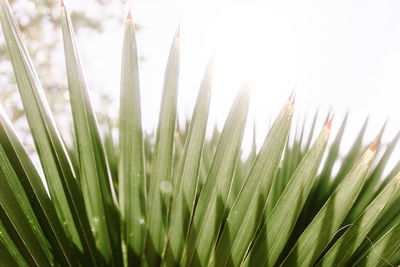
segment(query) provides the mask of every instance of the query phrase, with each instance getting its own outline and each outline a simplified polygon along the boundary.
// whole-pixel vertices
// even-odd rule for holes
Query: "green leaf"
[[[329,189],[329,185],[331,177],[331,173],[334,165],[336,161],[339,156],[339,150],[342,138],[343,138],[344,132],[346,125],[348,117],[348,113],[347,112],[336,135],[334,140],[330,146],[326,161],[320,175],[319,174],[319,179],[317,179],[316,186],[318,186],[317,190],[323,197]]]
[[[199,265],[203,266],[207,265],[209,258],[217,240],[217,237],[223,220],[226,213],[226,206],[229,195],[236,163],[238,159],[246,121],[250,96],[247,87],[243,86],[236,97],[224,126],[209,172],[199,197],[183,255],[182,262],[183,266]]]
[[[382,177],[381,176],[386,165],[392,153],[393,152],[400,137],[400,133],[398,133],[392,141],[388,144],[387,148],[379,161],[379,162],[375,168],[372,172],[368,180],[354,206],[354,210],[351,211],[349,215],[349,222],[353,222],[371,202],[375,196],[375,192],[380,181]]]
[[[15,244],[12,237],[8,234],[7,230],[3,223],[2,223],[0,219],[0,265],[3,266],[20,266],[27,267],[29,266]]]
[[[28,122],[43,169],[52,200],[65,232],[78,248],[83,249],[87,254],[87,260],[92,264],[97,261],[93,237],[90,233],[90,227],[87,221],[87,218],[80,189],[76,181],[73,168],[64,144],[58,131],[52,116],[42,88],[30,60],[17,25],[12,15],[10,7],[7,1],[1,0],[0,17],[2,24],[4,34],[22,102],[24,107]]]
[[[172,172],[173,148],[176,118],[176,110],[179,76],[180,46],[179,31],[175,36],[172,44],[164,78],[164,85],[155,145],[152,160],[147,208],[147,213],[148,219],[147,221],[148,233],[146,241],[146,257],[150,266],[159,265],[161,260],[160,256],[164,247],[166,234],[167,212],[168,202],[172,192],[171,176]]]
[[[385,188],[371,203],[363,212],[360,216],[329,250],[318,264],[318,266],[332,266],[333,264],[336,266],[344,266],[348,260],[365,238],[375,224],[385,208],[392,199],[400,187],[400,172]]]
[[[271,213],[275,205],[279,199],[283,191],[301,160],[304,155],[304,151],[308,151],[311,141],[318,116],[318,112],[314,116],[312,124],[309,135],[307,139],[307,143],[303,144],[305,129],[306,119],[305,117],[302,123],[299,121],[294,131],[292,131],[293,138],[292,138],[290,133],[286,144],[285,151],[283,158],[281,161],[277,176],[274,180],[268,198],[266,209],[264,213]],[[289,140],[293,139],[293,145],[291,145]],[[302,146],[305,148],[302,150]]]
[[[113,132],[114,128],[114,124],[111,119],[107,119],[104,123],[103,127],[102,127],[104,131],[103,135],[104,145],[106,155],[108,162],[113,183],[114,188],[116,191],[117,196],[118,194],[118,174],[119,154],[119,150],[116,144],[115,139],[115,135]],[[77,160],[74,164],[75,164],[77,169],[78,169],[79,164]],[[74,151],[74,154],[77,155],[77,151]]]
[[[4,158],[4,150],[0,148],[0,163],[6,165],[0,169],[0,221],[2,222],[18,248],[29,265],[38,266],[52,266],[53,259],[49,257],[49,247],[42,247],[47,244],[42,242],[44,240],[40,240],[34,230],[32,223],[28,219],[23,210],[18,202],[17,196],[14,193],[8,181],[7,176],[13,175],[15,178],[15,173],[11,174],[9,173],[13,171],[9,167],[9,162],[7,163]],[[25,210],[30,207],[29,206],[24,208]]]
[[[128,265],[140,264],[140,258],[143,252],[145,232],[144,222],[145,216],[145,194],[144,155],[141,115],[140,88],[139,83],[138,60],[134,24],[129,12],[125,27],[122,59],[120,107],[119,158],[119,202],[121,210],[121,216],[125,223],[125,232],[123,233],[128,250]]]
[[[282,264],[282,266],[309,266],[315,263],[315,262],[338,230],[345,217],[354,203],[365,181],[373,159],[375,155],[375,151],[372,145],[361,157],[339,185],[300,237]]]
[[[259,224],[260,224],[270,189],[278,170],[279,165],[288,136],[294,106],[289,99],[281,111],[270,130],[242,188],[227,218],[226,223],[218,243],[212,259],[212,264],[216,266],[225,266],[229,260],[235,265],[240,264]]]
[[[266,222],[261,230],[252,247],[245,261],[245,265],[250,266],[273,266],[276,262],[291,234],[296,223],[298,217],[309,194],[316,178],[316,175],[326,148],[330,132],[330,125],[328,124],[322,131],[309,151],[305,155],[289,181],[271,214],[263,214],[266,218]]]
[[[95,114],[92,107],[85,78],[75,42],[71,21],[64,5],[61,9],[61,17],[68,82],[75,131],[79,156],[81,186],[92,232],[95,239],[96,245],[107,264],[118,265],[122,259],[119,226],[119,214],[117,210],[117,201],[114,190],[102,141],[99,132]]]
[[[207,124],[210,105],[213,67],[213,58],[211,58],[201,84],[185,143],[181,161],[180,161],[178,173],[173,186],[174,187],[173,194],[170,217],[170,224],[168,234],[168,246],[166,254],[166,260],[168,267],[179,263],[185,243],[187,234],[192,216],[198,181],[200,165]]]
[[[50,251],[50,245],[43,233],[35,216],[29,200],[19,180],[26,177],[18,177],[13,166],[17,166],[17,162],[11,161],[6,152],[10,147],[10,145],[7,139],[7,136],[3,134],[3,131],[0,131],[0,169],[2,174],[1,179],[5,180],[0,182],[8,184],[5,187],[9,189],[14,196],[18,206],[21,210],[24,215],[25,219],[32,230],[41,248],[36,248],[43,251],[50,262],[53,262],[53,256]],[[4,203],[5,208],[7,208],[6,204]]]
[[[240,155],[238,163],[236,164],[235,175],[232,186],[230,196],[228,200],[228,206],[229,210],[231,209],[238,196],[240,191],[243,186],[251,168],[253,165],[256,158],[257,153],[256,142],[256,137],[255,120],[253,126],[253,133],[251,149],[245,160],[242,160],[244,152],[242,148]]]
[[[393,265],[387,261],[395,252],[399,250],[400,246],[400,222],[399,222],[394,226],[368,250],[353,266],[362,267],[362,266],[369,267],[375,267],[389,265]]]
[[[371,247],[378,240],[400,221],[400,199],[398,196],[400,189],[396,194],[393,200],[389,205],[385,207],[382,214],[378,220],[375,225],[368,234],[368,238],[362,243],[355,254],[355,256],[359,256]],[[353,261],[356,257],[352,257]],[[400,171],[398,169],[397,173]],[[387,183],[385,187],[386,189]],[[384,178],[387,179],[389,178]],[[391,180],[394,178],[390,179]]]
[[[205,143],[204,146],[202,157],[200,164],[200,172],[198,184],[197,193],[198,194],[200,193],[203,186],[207,177],[211,164],[215,151],[215,149],[218,143],[221,134],[218,129],[217,126],[214,126],[212,137],[210,141]]]
[[[12,191],[32,228],[38,238],[43,249],[47,249],[48,238],[58,262],[62,262],[65,265],[74,266],[76,263],[74,258],[78,257],[71,249],[72,244],[67,238],[58,218],[54,207],[45,189],[40,177],[26,152],[19,141],[7,119],[4,111],[0,109],[0,167],[3,171]],[[47,257],[52,257],[49,249]],[[43,236],[46,235],[47,239]]]
[[[377,191],[376,189],[374,197],[375,196],[386,187],[387,184],[395,177],[398,172],[400,172],[400,161],[397,161],[397,162],[394,167],[393,167],[388,175],[383,180],[379,185]],[[399,198],[400,196],[399,192],[398,194],[397,192],[396,198]]]
[[[390,258],[385,261],[391,265],[389,266],[393,266],[397,264],[397,266],[400,262],[400,249],[399,249],[391,256],[390,257]]]
[[[303,144],[303,139],[306,139],[306,142],[303,151],[307,152],[310,148],[313,136],[316,131],[315,127],[316,127],[317,120],[319,116],[317,115],[319,115],[318,110],[314,115],[312,122],[311,127],[309,131],[308,138],[305,134],[306,117],[305,119],[302,126],[302,131],[300,139],[300,143]],[[329,113],[328,115],[330,116]],[[329,120],[329,117],[328,118]]]
[[[371,231],[369,235],[373,240],[377,240],[397,223],[400,219],[400,189],[396,194],[393,201],[385,208],[384,213],[381,217],[376,225]],[[400,162],[398,162],[392,169],[388,175],[382,180],[378,190],[377,191],[376,195],[380,193],[391,181],[400,171]],[[366,245],[369,246],[372,244],[365,242]]]
[[[348,173],[354,165],[357,159],[362,152],[363,144],[363,140],[368,124],[369,118],[367,117],[358,135],[355,139],[355,141],[350,150],[342,161],[342,165],[339,170],[338,174],[336,175],[335,179],[331,180],[330,179],[330,184],[328,186],[328,190],[325,194],[326,196],[330,196],[332,192],[333,192],[343,179]]]
[[[309,196],[304,206],[299,218],[292,237],[289,241],[290,245],[294,245],[294,243],[318,212],[326,201],[329,196],[327,193],[330,189],[329,185],[332,179],[336,179],[336,176],[332,176],[332,170],[339,156],[339,150],[344,133],[347,121],[348,115],[346,112],[345,118],[341,121],[339,129],[334,138],[332,142],[327,150],[327,157],[324,161],[322,169],[316,180]],[[287,249],[291,249],[288,246]]]

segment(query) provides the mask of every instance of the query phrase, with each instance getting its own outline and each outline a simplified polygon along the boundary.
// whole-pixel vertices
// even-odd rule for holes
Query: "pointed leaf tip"
[[[332,122],[335,116],[335,114],[333,114],[330,120],[326,123],[326,127],[329,129],[331,129]]]
[[[371,151],[375,151],[378,144],[383,133],[383,132],[385,125],[383,127],[375,139],[375,141],[371,144],[370,149]]]
[[[60,7],[63,8],[64,8],[64,1],[62,0],[60,2]]]
[[[180,38],[180,30],[181,26],[180,23],[176,31],[175,36],[176,38]]]
[[[294,95],[295,91],[293,90],[290,94],[288,98],[288,101],[292,101],[291,100]]]
[[[126,20],[129,21],[133,20],[132,19],[132,16],[131,9],[129,9]]]
[[[295,100],[296,94],[295,90],[293,90],[290,95],[288,99],[288,101],[289,101],[292,103],[289,105],[293,106],[295,104]]]
[[[380,136],[380,133],[376,138],[374,142],[373,142],[369,148],[373,153],[376,149]]]

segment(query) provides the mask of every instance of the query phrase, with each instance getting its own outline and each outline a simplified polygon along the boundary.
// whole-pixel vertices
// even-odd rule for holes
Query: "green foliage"
[[[129,14],[126,22],[122,60],[120,113],[118,140],[113,134],[111,123],[103,134],[98,125],[75,42],[71,20],[65,7],[60,8],[70,99],[74,123],[73,146],[67,147],[60,135],[41,85],[34,69],[7,1],[0,0],[0,19],[19,91],[46,182],[42,180],[4,112],[0,111],[0,265],[5,266],[284,266],[310,266],[315,265],[338,266],[373,266],[400,264],[400,162],[383,178],[383,171],[400,136],[396,136],[387,147],[378,144],[378,140],[366,149],[362,144],[367,121],[346,155],[336,175],[332,169],[339,161],[338,157],[347,117],[343,121],[332,143],[328,145],[332,120],[324,126],[318,136],[313,136],[322,114],[316,114],[311,120],[311,130],[305,131],[307,119],[291,131],[294,102],[292,96],[285,102],[258,153],[254,141],[247,159],[242,156],[241,148],[250,97],[248,86],[243,86],[237,95],[221,133],[216,127],[211,138],[205,138],[211,97],[213,58],[207,66],[191,119],[177,128],[176,112],[179,72],[180,37],[179,32],[174,36],[167,65],[158,126],[155,134],[144,134],[142,126],[138,59],[134,24]]]

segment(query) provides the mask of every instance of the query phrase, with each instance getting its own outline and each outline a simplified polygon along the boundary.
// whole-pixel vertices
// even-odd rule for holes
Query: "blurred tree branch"
[[[60,3],[56,0],[9,0],[11,6],[15,14],[30,55],[33,63],[37,71],[51,108],[56,117],[63,117],[70,108],[68,102],[69,97],[66,89],[64,60],[60,51],[63,51],[60,30]],[[17,130],[22,131],[27,133],[28,129],[25,120],[21,120],[24,116],[23,108],[19,96],[11,64],[10,64],[4,38],[0,38],[0,103],[6,111],[14,125],[17,125]],[[83,29],[86,35],[88,32],[101,33],[104,29],[105,23],[112,20],[123,21],[126,5],[126,1],[96,0],[91,0],[84,3],[105,12],[96,12],[94,15],[84,10],[72,10],[71,15],[77,37]],[[105,106],[109,101],[109,97],[103,96]],[[108,8],[111,3],[118,8]]]
[[[15,13],[22,33],[26,41],[27,48],[38,72],[39,77],[46,77],[41,80],[54,113],[62,112],[66,105],[67,97],[60,89],[65,85],[60,84],[62,80],[59,75],[63,75],[64,71],[62,67],[56,65],[53,59],[54,54],[61,45],[61,40],[59,20],[59,1],[49,0],[36,0],[32,1],[22,0],[9,1]],[[14,78],[3,38],[0,38],[0,102],[6,110],[12,121],[20,119],[23,113],[17,92]],[[81,28],[99,32],[103,31],[103,25],[107,18],[101,17],[90,17],[83,11],[71,13],[77,33],[78,35]],[[108,0],[96,0],[92,4],[103,5],[108,4]]]

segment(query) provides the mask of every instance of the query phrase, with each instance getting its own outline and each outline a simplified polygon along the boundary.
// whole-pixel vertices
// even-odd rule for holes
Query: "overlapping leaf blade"
[[[351,207],[355,201],[366,179],[370,166],[375,155],[375,149],[372,145],[361,157],[351,170],[344,178],[337,188],[300,237],[291,251],[282,264],[282,266],[289,266],[302,265],[306,266],[314,264],[315,262],[328,244],[340,226]]]
[[[331,176],[332,169],[339,155],[339,150],[342,138],[343,138],[344,133],[348,117],[348,113],[347,112],[336,135],[334,140],[330,146],[328,153],[326,162],[316,183],[316,189],[321,195],[325,195],[328,190]]]
[[[173,156],[173,149],[176,119],[176,111],[178,87],[179,75],[180,53],[180,37],[178,32],[175,36],[172,44],[164,78],[164,85],[155,145],[152,157],[150,180],[147,207],[147,222],[148,233],[146,241],[146,258],[150,266],[159,265],[161,261],[160,256],[164,247],[166,234],[167,212],[169,199],[173,190],[171,180]]]
[[[390,262],[388,260],[395,252],[399,250],[400,246],[400,222],[399,222],[384,234],[385,235],[375,243],[373,245],[353,266],[362,267],[362,266],[371,267],[375,267],[387,265],[390,265]]]
[[[247,86],[243,86],[236,97],[224,126],[208,175],[199,197],[186,244],[182,261],[183,266],[202,265],[207,265],[209,258],[217,240],[217,237],[223,220],[226,213],[226,207],[232,182],[233,174],[239,154],[247,116],[249,101],[249,94]]]
[[[57,261],[69,266],[73,266],[76,262],[74,258],[79,257],[72,250],[72,244],[67,238],[55,211],[53,204],[48,196],[40,177],[14,132],[6,117],[4,112],[0,110],[0,130],[1,166],[12,190],[32,227],[35,232],[43,230],[53,249],[53,252],[56,257]],[[40,244],[46,245],[47,241],[42,233],[40,232],[35,235],[41,235]],[[36,223],[36,215],[38,221]]]
[[[273,266],[276,262],[286,243],[295,225],[297,219],[314,183],[318,169],[320,164],[329,138],[330,130],[330,125],[326,125],[323,129],[319,136],[310,150],[306,153],[301,162],[290,179],[281,196],[271,214],[265,214],[266,222],[254,242],[254,244],[245,262],[244,266]]]
[[[143,252],[145,232],[145,189],[144,156],[143,139],[141,117],[140,90],[139,82],[138,61],[135,32],[133,21],[130,13],[129,13],[125,26],[122,60],[121,80],[120,113],[119,150],[119,163],[118,167],[119,179],[119,203],[123,222],[122,229],[125,229],[123,234],[128,250],[128,264],[140,264],[140,258]]]
[[[68,82],[75,131],[79,156],[80,177],[82,190],[92,232],[95,238],[96,245],[107,264],[118,265],[122,259],[119,226],[119,214],[117,210],[117,202],[102,141],[99,132],[95,114],[89,98],[87,85],[74,39],[74,35],[70,18],[65,7],[62,6],[61,17]]]
[[[9,162],[5,165],[6,161],[5,160],[4,150],[0,148],[0,163],[4,164],[5,168],[4,167],[0,169],[0,219],[5,226],[5,227],[28,264],[35,266],[51,266],[53,263],[53,259],[49,253],[49,247],[42,247],[47,243],[42,243],[43,241],[39,239],[37,235],[34,231],[33,225],[29,221],[23,210],[6,177],[13,175],[15,178],[15,173],[11,174],[6,172],[12,172],[9,167]]]
[[[104,142],[101,138],[74,40],[71,22],[62,3],[62,20],[69,86],[75,126],[75,144],[68,152],[56,127],[36,74],[32,66],[7,0],[0,0],[0,18],[28,121],[49,188],[49,197],[31,161],[4,115],[0,113],[0,266],[71,266],[128,265],[164,266],[239,265],[248,252],[245,265],[313,265],[322,258],[321,264],[334,265],[352,264],[372,266],[400,263],[399,236],[400,205],[399,178],[395,175],[400,169],[399,163],[383,181],[379,178],[400,134],[396,137],[386,150],[377,166],[370,175],[366,175],[374,154],[372,146],[359,162],[355,163],[361,152],[365,123],[351,150],[340,161],[342,165],[337,175],[331,177],[333,167],[338,163],[340,142],[344,127],[343,123],[336,140],[329,150],[328,157],[316,184],[312,186],[326,140],[317,139],[318,149],[310,146],[318,115],[315,115],[309,135],[305,131],[306,119],[298,123],[292,144],[286,141],[290,125],[292,103],[286,103],[287,121],[281,118],[279,131],[273,128],[267,139],[275,140],[269,150],[263,147],[254,164],[256,150],[253,143],[251,155],[246,159],[240,161],[240,147],[248,106],[248,96],[244,89],[239,93],[221,136],[216,128],[212,140],[205,139],[204,135],[208,116],[210,79],[202,84],[192,121],[181,127],[175,127],[177,86],[179,77],[179,36],[175,36],[166,73],[160,119],[155,143],[152,135],[142,134],[139,80],[135,34],[131,18],[126,22],[121,84],[120,137],[119,147],[115,145],[111,126]],[[124,261],[121,247],[127,250],[128,260]],[[151,196],[146,204],[146,187]],[[114,191],[117,187],[119,205]],[[351,225],[362,211],[362,215]],[[321,211],[313,218],[323,204]]]
[[[394,227],[400,222],[400,198],[397,197],[399,190],[395,196],[393,200],[388,206],[386,206],[382,212],[382,214],[378,220],[375,225],[368,234],[368,238],[366,238],[349,260],[353,262],[359,258],[367,252],[370,249],[384,236]],[[393,178],[390,173],[383,181],[389,180],[391,181],[396,176],[395,174]],[[395,170],[399,172],[398,168],[395,167],[393,171]],[[385,188],[389,183],[385,183]],[[374,254],[378,253],[375,250]]]
[[[166,264],[170,266],[178,264],[185,244],[187,234],[194,207],[194,203],[196,195],[196,188],[198,183],[200,166],[200,162],[202,154],[210,105],[213,65],[213,58],[211,58],[203,78],[198,95],[197,100],[189,127],[180,164],[177,175],[174,181],[173,192],[173,196],[171,208],[169,229],[168,234],[168,245],[165,258]]]
[[[372,172],[368,180],[355,204],[353,209],[349,215],[349,222],[354,221],[371,202],[374,198],[377,187],[382,177],[381,176],[386,165],[390,157],[393,152],[400,137],[400,133],[398,133],[389,144],[374,170]]]
[[[318,264],[320,266],[332,266],[333,264],[336,266],[344,266],[375,224],[385,208],[392,199],[400,187],[400,174],[398,174],[385,188],[371,203],[363,212],[360,216],[350,227],[345,234],[341,236],[329,250]]]
[[[335,179],[331,179],[328,188],[330,189],[326,193],[324,197],[329,197],[355,164],[359,156],[362,152],[363,146],[363,141],[364,137],[368,124],[369,118],[367,117],[364,122],[364,123],[355,140],[350,150],[346,155],[340,168],[339,171],[335,177]]]
[[[29,266],[18,249],[10,235],[8,233],[5,226],[4,225],[0,219],[0,233],[1,231],[0,238],[0,265],[5,266],[15,267],[19,266],[23,267],[27,267]]]
[[[339,129],[334,138],[327,151],[327,156],[325,160],[321,171],[316,180],[309,196],[305,204],[298,220],[291,238],[288,242],[288,246],[293,246],[295,242],[318,212],[325,202],[327,197],[326,198],[327,192],[330,192],[330,185],[332,177],[332,170],[334,165],[338,163],[339,151],[346,126],[348,115],[346,114],[340,125]],[[290,247],[286,247],[287,250],[290,250]],[[286,251],[287,254],[290,251]]]
[[[42,89],[25,47],[22,42],[22,38],[16,23],[12,15],[8,2],[4,0],[0,2],[1,6],[1,19],[3,30],[14,71],[19,91],[24,107],[32,134],[39,156],[53,202],[65,232],[68,236],[78,248],[83,247],[83,250],[88,253],[87,260],[92,263],[96,262],[96,253],[94,249],[94,242],[93,237],[90,233],[90,229],[85,211],[79,186],[76,181],[73,168],[71,164],[64,144],[56,127]]]
[[[242,188],[227,218],[227,223],[222,233],[213,256],[212,264],[218,266],[225,266],[229,260],[235,265],[239,264],[243,258],[249,244],[254,235],[256,230],[260,223],[271,186],[278,171],[278,167],[283,153],[290,127],[291,120],[294,107],[289,99],[284,106],[270,130]]]
[[[53,262],[53,256],[50,250],[50,245],[44,235],[31,206],[28,198],[19,180],[19,178],[13,166],[17,166],[17,162],[14,162],[12,157],[11,159],[6,151],[10,149],[10,143],[9,143],[1,125],[0,126],[0,180],[2,195],[12,194],[15,198],[15,202],[11,205],[11,201],[5,201],[2,198],[2,203],[5,213],[11,213],[9,209],[17,210],[22,212],[19,218],[23,218],[33,233],[34,238],[39,246],[35,249],[43,252],[49,262]],[[19,223],[14,221],[10,216],[9,220],[15,225]],[[3,190],[11,191],[6,193]],[[22,179],[26,177],[19,177]]]

